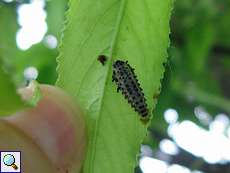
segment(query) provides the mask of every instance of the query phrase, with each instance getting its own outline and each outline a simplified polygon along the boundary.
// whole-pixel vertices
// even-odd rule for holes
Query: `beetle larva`
[[[113,63],[113,70],[112,81],[116,83],[117,87],[117,92],[121,91],[125,98],[126,100],[127,98],[128,102],[135,110],[140,115],[142,120],[148,120],[149,118],[149,112],[147,106],[146,100],[143,93],[142,88],[141,88],[133,69],[128,63],[128,61],[125,62],[120,60],[118,60]]]

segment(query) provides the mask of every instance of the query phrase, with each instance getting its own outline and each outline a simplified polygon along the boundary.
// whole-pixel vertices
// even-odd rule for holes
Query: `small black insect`
[[[118,60],[113,63],[113,70],[112,81],[115,82],[118,88],[117,87],[117,92],[121,91],[122,93],[131,105],[135,110],[137,112],[140,114],[142,120],[147,121],[148,121],[149,117],[148,110],[145,98],[139,83],[138,82],[137,78],[134,72],[134,70],[128,63],[128,61],[125,62],[120,60]]]
[[[99,55],[97,59],[100,63],[101,62],[102,65],[105,65],[105,63],[107,59],[108,58],[104,55]]]

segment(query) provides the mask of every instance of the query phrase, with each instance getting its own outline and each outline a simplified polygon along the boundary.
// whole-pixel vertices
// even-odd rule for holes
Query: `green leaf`
[[[22,73],[25,67],[22,69],[19,68],[23,65],[26,66],[25,64],[32,61],[22,61],[22,59],[25,54],[21,55],[23,53],[19,51],[16,45],[16,33],[18,28],[17,21],[16,10],[15,12],[16,7],[15,3],[10,4],[12,5],[7,5],[1,2],[0,3],[0,11],[1,9],[0,18],[0,56],[0,82],[1,80],[0,89],[0,116],[4,116],[12,114],[17,111],[26,108],[30,105],[35,105],[38,100],[34,98],[31,103],[27,103],[23,101],[16,91],[16,87],[14,83],[21,83]],[[38,91],[33,94],[38,94]],[[2,60],[4,63],[2,66]],[[3,70],[3,65],[5,67]]]
[[[189,71],[191,74],[189,75],[194,75],[194,79],[198,78],[203,71],[206,70],[207,61],[209,53],[214,43],[214,40],[215,32],[213,28],[213,24],[208,21],[203,21],[193,27],[186,35],[185,56],[187,59],[187,61],[185,61],[185,66],[187,66]],[[202,79],[203,81],[203,76]]]
[[[48,33],[54,35],[59,38],[57,39],[60,40],[59,37],[60,39],[61,34],[61,30],[63,26],[64,20],[64,15],[67,8],[67,0],[51,0],[46,2],[47,19],[48,29]]]
[[[21,50],[17,48],[16,41],[16,34],[19,27],[17,24],[16,3],[7,4],[0,2],[0,39],[0,55],[4,61],[4,65],[6,65],[14,82],[18,85],[22,84],[24,80],[23,72],[27,67],[32,66],[36,67],[39,72],[38,81],[42,83],[54,84],[56,79],[56,66],[55,59],[58,55],[57,49],[51,49],[45,46],[44,42],[41,42],[32,46],[32,47],[25,51],[21,51]],[[56,19],[58,19],[58,23],[62,23],[63,18],[63,14],[56,15]],[[55,15],[53,11],[54,7],[52,7],[51,14],[47,16],[53,16]],[[55,30],[51,30],[57,32],[58,28],[60,31],[60,26]],[[57,9],[61,8],[61,4],[59,4]],[[51,24],[54,25],[50,21]],[[57,22],[57,20],[54,21]],[[57,27],[57,25],[54,26]],[[53,33],[56,34],[58,33]]]
[[[0,27],[1,25],[0,30],[0,55],[1,57],[4,61],[4,63],[11,64],[13,59],[18,56],[17,55],[18,51],[16,45],[16,34],[18,27],[16,19],[17,19],[16,12],[15,8],[16,8],[15,2],[10,5],[7,5],[2,2],[0,2]]]
[[[27,86],[33,90],[33,94],[31,98],[28,98],[27,103],[31,106],[36,106],[38,102],[39,102],[42,97],[42,95],[41,91],[39,87],[39,83],[36,81],[31,81],[29,86]]]
[[[46,47],[43,43],[39,43],[34,45],[29,49],[25,51],[21,52],[20,52],[18,57],[14,59],[14,62],[16,74],[14,74],[16,83],[20,83],[24,78],[23,73],[25,69],[26,68],[31,66],[36,67],[39,73],[38,79],[37,80],[41,83],[43,83],[54,84],[57,77],[56,70],[56,65],[55,58],[57,57],[58,53],[56,49],[50,49]]]
[[[25,107],[25,105],[23,101],[22,101],[20,97],[16,92],[16,88],[11,80],[11,77],[3,70],[2,65],[0,62],[0,82],[1,80],[0,89],[0,116],[7,115],[9,115]]]
[[[150,111],[154,108],[156,100],[152,99],[155,95],[159,94],[160,80],[163,76],[164,68],[162,64],[166,61],[167,55],[166,50],[169,44],[169,21],[172,2],[168,0],[163,1],[159,0],[102,0],[94,1],[86,0],[82,1],[76,0],[71,0],[67,18],[67,24],[61,46],[58,61],[58,68],[59,78],[56,84],[63,88],[78,99],[86,111],[86,115],[88,131],[88,149],[86,158],[83,168],[83,173],[99,173],[104,172],[115,173],[132,173],[135,166],[136,159],[142,141],[146,134],[147,126],[141,122],[139,116],[131,107],[127,102],[122,94],[116,92],[116,87],[112,82],[112,63],[116,60],[128,60],[130,65],[134,68],[146,98]],[[106,55],[108,58],[104,66],[96,59],[101,54]]]
[[[18,95],[17,90],[14,83],[12,81],[11,77],[4,69],[2,63],[0,63],[0,79],[1,83],[0,88],[0,96],[1,94],[0,101],[0,117],[2,116],[6,116],[11,115],[17,111],[31,107],[33,107],[37,105],[37,104],[40,100],[42,96],[41,93],[39,86],[39,85],[36,81],[32,81],[30,84],[30,89],[31,87],[33,91],[33,95],[29,98],[26,98],[26,100],[23,100],[19,94]]]

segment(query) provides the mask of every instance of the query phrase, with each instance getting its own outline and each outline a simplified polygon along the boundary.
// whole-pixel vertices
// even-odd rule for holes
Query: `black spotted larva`
[[[113,70],[112,81],[115,82],[118,88],[117,87],[117,92],[121,91],[122,93],[131,105],[135,110],[141,116],[141,120],[144,120],[145,122],[149,120],[149,112],[147,107],[146,100],[142,91],[142,89],[139,84],[133,68],[129,65],[127,61],[126,62],[119,60],[118,60],[113,63]]]

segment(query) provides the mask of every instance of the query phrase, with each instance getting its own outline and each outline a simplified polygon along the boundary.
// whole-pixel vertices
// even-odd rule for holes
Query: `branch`
[[[186,84],[188,83],[182,84],[182,83],[177,81],[173,83],[173,89],[178,93],[186,98],[191,98],[195,101],[212,106],[216,107],[221,109],[229,114],[230,114],[230,102],[228,99],[221,97],[217,95],[212,94],[200,89],[196,86],[193,84]]]

